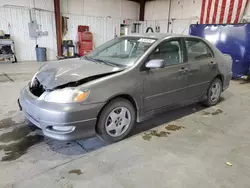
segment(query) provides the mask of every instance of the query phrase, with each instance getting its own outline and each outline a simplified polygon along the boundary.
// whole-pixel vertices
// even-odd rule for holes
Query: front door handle
[[[181,73],[186,73],[188,70],[188,68],[182,67],[180,70]]]

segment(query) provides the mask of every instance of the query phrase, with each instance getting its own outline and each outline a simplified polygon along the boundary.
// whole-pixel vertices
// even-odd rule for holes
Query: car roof
[[[174,37],[182,37],[197,38],[201,38],[199,37],[187,35],[176,34],[170,33],[145,33],[143,34],[134,34],[123,36],[126,37],[140,37],[159,39],[163,39],[169,37],[169,38]]]

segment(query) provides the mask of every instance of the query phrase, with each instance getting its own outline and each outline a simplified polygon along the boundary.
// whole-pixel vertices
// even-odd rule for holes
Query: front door
[[[204,41],[200,39],[190,38],[186,38],[185,41],[187,55],[188,65],[188,87],[186,96],[187,98],[188,99],[200,96],[206,92],[209,86],[209,85],[213,79],[217,74],[217,70],[216,61],[214,57],[213,53],[209,46]]]
[[[178,39],[174,39],[163,41],[149,56],[148,61],[155,59],[164,59],[165,67],[157,69],[153,69],[142,71],[141,74],[144,78],[143,86],[144,90],[144,94],[143,98],[144,102],[144,112],[146,112],[157,109],[177,103],[185,100],[185,97],[187,85],[187,64],[183,63],[183,59],[182,40],[177,38]]]

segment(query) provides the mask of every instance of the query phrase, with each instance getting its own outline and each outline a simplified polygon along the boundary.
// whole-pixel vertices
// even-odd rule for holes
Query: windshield
[[[139,57],[143,55],[143,53],[157,40],[155,39],[144,38],[136,37],[124,37],[120,38],[117,38],[110,41],[102,45],[84,57],[88,59],[95,61],[117,66],[132,66]]]

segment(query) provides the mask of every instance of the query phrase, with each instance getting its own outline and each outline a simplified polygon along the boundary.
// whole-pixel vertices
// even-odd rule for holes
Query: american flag
[[[201,14],[200,17],[200,24],[223,24],[228,23],[226,24],[235,23],[239,23],[241,20],[247,4],[249,0],[202,0]]]

